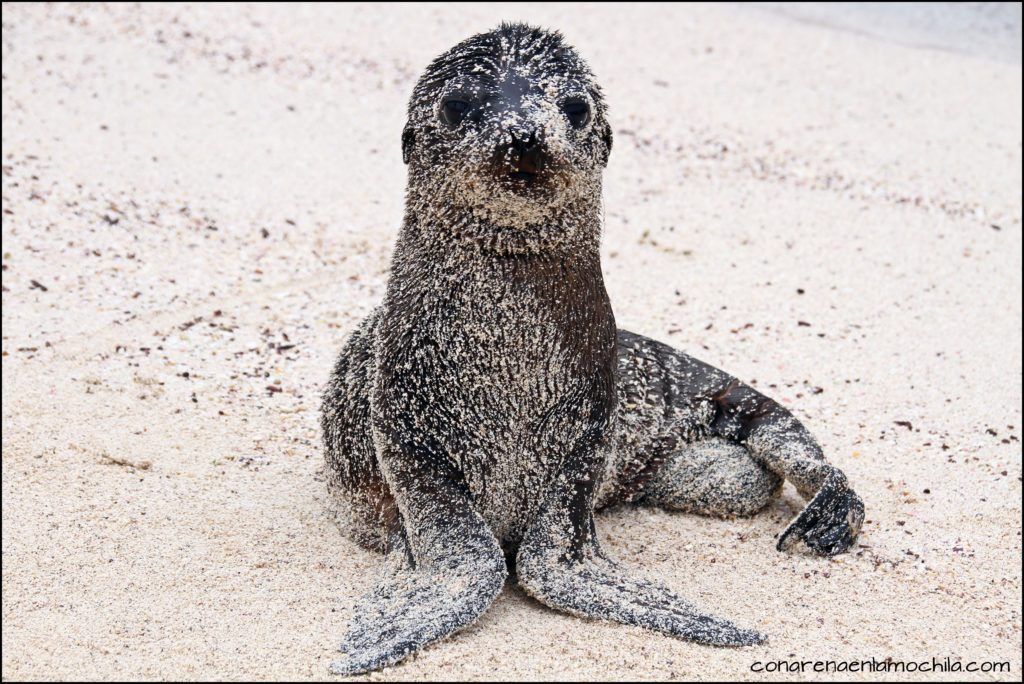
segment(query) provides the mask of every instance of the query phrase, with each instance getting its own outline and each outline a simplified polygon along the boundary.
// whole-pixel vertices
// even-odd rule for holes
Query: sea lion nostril
[[[529,152],[540,146],[536,131],[534,130],[527,135],[521,132],[518,136],[514,131],[510,132],[511,142],[512,149],[522,154]]]
[[[511,167],[511,173],[516,176],[536,174],[540,172],[544,166],[545,158],[543,146],[534,130],[527,135],[523,132],[518,135],[514,131],[509,133],[511,141],[507,148],[507,160]]]

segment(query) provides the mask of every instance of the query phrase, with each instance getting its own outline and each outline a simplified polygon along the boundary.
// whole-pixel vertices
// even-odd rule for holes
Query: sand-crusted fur
[[[594,508],[621,502],[647,503],[717,515],[751,514],[776,491],[781,478],[791,479],[812,504],[783,536],[823,553],[841,552],[856,535],[864,510],[840,473],[826,463],[808,432],[783,408],[721,372],[647,338],[616,329],[600,266],[601,178],[613,140],[601,91],[587,65],[557,34],[515,23],[468,39],[433,61],[415,87],[401,145],[409,170],[405,211],[384,302],[347,340],[325,395],[322,419],[329,479],[345,531],[365,546],[387,550],[386,572],[377,587],[360,601],[332,672],[350,674],[385,667],[473,622],[493,601],[508,574],[505,557],[514,558],[519,585],[541,602],[574,614],[635,625],[704,643],[735,646],[757,643],[764,637],[702,612],[665,586],[630,575],[601,549],[594,528]]]

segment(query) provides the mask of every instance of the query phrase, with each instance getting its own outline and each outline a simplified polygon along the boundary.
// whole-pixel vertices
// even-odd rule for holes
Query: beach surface
[[[319,394],[345,337],[382,297],[402,207],[405,173],[399,145],[407,97],[420,70],[445,48],[506,18],[559,28],[589,61],[605,88],[616,138],[605,180],[604,276],[620,326],[672,344],[741,378],[790,407],[866,501],[867,520],[857,548],[833,560],[774,551],[775,537],[804,504],[792,488],[753,519],[727,521],[626,507],[600,514],[598,526],[607,548],[623,562],[669,584],[701,606],[770,635],[767,645],[734,650],[703,647],[620,625],[585,621],[546,609],[511,585],[475,625],[373,679],[818,679],[827,673],[770,671],[800,661],[1006,662],[1004,672],[845,672],[851,679],[1021,679],[1021,182],[1021,74],[1018,4],[1016,47],[974,49],[884,31],[767,6],[449,6],[17,5],[3,7],[2,671],[4,679],[323,679],[358,596],[372,586],[380,559],[346,540],[328,516],[318,422]]]

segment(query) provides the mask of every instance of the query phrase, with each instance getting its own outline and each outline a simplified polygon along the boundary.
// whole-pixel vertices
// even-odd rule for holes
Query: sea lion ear
[[[603,143],[602,158],[602,166],[607,166],[608,161],[612,147],[613,137],[611,126],[606,122],[604,122],[601,134],[601,139]]]
[[[402,135],[402,149],[403,161],[406,165],[410,162],[415,136],[411,122],[408,122],[404,128]]]

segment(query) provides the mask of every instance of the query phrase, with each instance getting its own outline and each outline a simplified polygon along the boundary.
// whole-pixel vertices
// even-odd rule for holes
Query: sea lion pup
[[[495,600],[512,565],[520,586],[542,603],[576,615],[621,622],[708,644],[734,646],[760,643],[763,636],[702,612],[670,589],[629,573],[602,550],[594,527],[594,509],[624,501],[719,516],[749,515],[765,506],[786,478],[811,502],[779,538],[780,549],[798,541],[824,556],[839,553],[853,544],[863,519],[863,505],[839,470],[827,464],[810,433],[786,409],[733,378],[665,345],[626,331],[617,331],[599,263],[602,175],[613,142],[604,100],[589,68],[559,34],[514,23],[468,39],[434,60],[415,86],[401,143],[409,169],[406,208],[384,301],[352,334],[340,355],[324,399],[322,418],[329,484],[346,532],[365,546],[386,551],[384,576],[375,589],[360,600],[332,671],[349,675],[386,666],[472,623]]]

